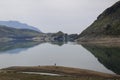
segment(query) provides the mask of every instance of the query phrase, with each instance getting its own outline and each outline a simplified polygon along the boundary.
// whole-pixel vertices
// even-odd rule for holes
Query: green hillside
[[[0,25],[0,38],[5,37],[10,37],[8,38],[17,37],[30,37],[39,35],[39,32],[33,30],[25,29],[17,29],[4,26]]]
[[[119,1],[112,6],[107,9],[101,14],[97,17],[97,21],[96,19],[93,24],[92,24],[79,35],[79,38],[82,39],[98,38],[100,38],[104,37],[102,38],[107,37],[116,37],[120,36],[120,1]]]

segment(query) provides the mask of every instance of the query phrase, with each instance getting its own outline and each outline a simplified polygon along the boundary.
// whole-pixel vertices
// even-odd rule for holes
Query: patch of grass
[[[77,77],[73,76],[47,76],[35,74],[30,74],[16,73],[0,73],[0,80],[108,80],[106,79],[97,77],[93,77],[87,76],[86,77],[82,76]],[[111,79],[109,80],[113,80],[115,79]]]
[[[28,66],[24,67],[20,66],[22,67],[11,67],[4,69],[2,69],[5,77],[20,78],[18,79],[27,80],[105,80],[109,79],[112,80],[116,79],[120,80],[120,76],[119,75],[115,75],[103,73],[89,70],[74,68],[59,66],[30,66],[32,67]],[[50,73],[54,73],[62,75],[63,76],[48,76],[35,74],[31,74],[19,73],[21,72],[38,72],[47,73],[45,72]],[[0,78],[4,75],[0,74],[1,75],[3,75]]]

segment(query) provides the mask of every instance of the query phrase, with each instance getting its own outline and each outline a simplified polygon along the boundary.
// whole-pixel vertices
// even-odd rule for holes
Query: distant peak
[[[39,29],[33,26],[27,25],[29,24],[19,22],[19,21],[10,20],[8,21],[0,21],[0,25],[4,25],[12,28],[23,29],[27,29],[34,30],[40,32],[41,32]]]

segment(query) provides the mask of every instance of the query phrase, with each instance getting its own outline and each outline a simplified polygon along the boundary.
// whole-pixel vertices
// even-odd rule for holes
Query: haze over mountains
[[[22,23],[18,21],[14,21],[10,20],[12,21],[0,21],[0,25],[4,25],[8,27],[19,29],[27,29],[34,30],[40,32],[42,32],[40,30],[35,27],[29,25],[24,23]]]

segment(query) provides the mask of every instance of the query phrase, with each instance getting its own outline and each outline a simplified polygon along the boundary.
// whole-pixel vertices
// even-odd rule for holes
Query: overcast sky
[[[98,15],[104,11],[104,10],[112,5],[119,0],[0,0],[0,20],[2,21],[15,20],[19,21],[23,23],[27,23],[28,24],[36,27],[40,29],[41,31],[46,32],[56,32],[61,30],[61,31],[69,33],[79,33],[85,29],[87,27],[96,19]]]

